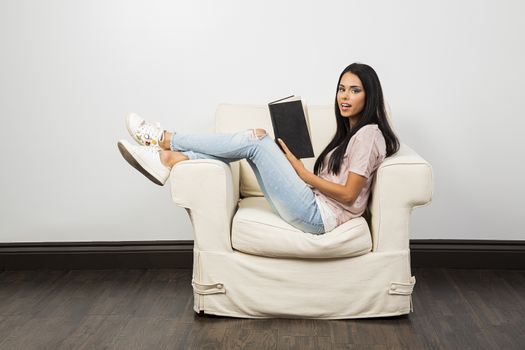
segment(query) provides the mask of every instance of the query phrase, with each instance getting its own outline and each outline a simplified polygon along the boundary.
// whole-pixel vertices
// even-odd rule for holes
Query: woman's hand
[[[278,137],[278,141],[284,151],[286,157],[291,164],[294,169],[301,179],[303,179],[303,176],[306,174],[307,170],[301,160],[296,158],[294,154],[289,150],[284,142],[279,138]]]

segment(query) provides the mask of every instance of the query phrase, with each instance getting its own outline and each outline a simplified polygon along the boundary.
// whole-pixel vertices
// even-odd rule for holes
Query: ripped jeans
[[[252,168],[262,192],[273,210],[284,220],[301,231],[316,234],[321,234],[325,233],[320,211],[315,200],[315,196],[312,190],[298,175],[284,154],[270,136],[262,129],[249,129],[232,133],[198,134],[188,134],[173,132],[170,146],[172,151],[180,151],[190,159],[213,159],[228,163],[245,159]]]

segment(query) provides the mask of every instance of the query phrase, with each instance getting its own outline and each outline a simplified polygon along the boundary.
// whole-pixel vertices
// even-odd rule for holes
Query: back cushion
[[[274,135],[268,108],[267,106],[253,105],[244,105],[222,104],[218,106],[216,114],[216,132],[234,132],[251,128],[262,128],[266,130],[271,138],[274,139]],[[308,127],[312,141],[315,157],[301,159],[308,170],[313,171],[315,160],[318,155],[331,139],[335,132],[335,118],[332,106],[307,106],[306,109]],[[243,159],[240,162],[240,197],[263,196],[263,195],[254,173],[247,161]]]

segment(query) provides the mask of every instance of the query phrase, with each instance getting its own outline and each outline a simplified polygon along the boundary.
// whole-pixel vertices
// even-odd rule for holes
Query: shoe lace
[[[144,141],[148,141],[155,140],[160,141],[160,135],[163,131],[161,127],[159,122],[155,122],[154,124],[147,123],[144,121],[136,130],[136,135],[137,139]]]

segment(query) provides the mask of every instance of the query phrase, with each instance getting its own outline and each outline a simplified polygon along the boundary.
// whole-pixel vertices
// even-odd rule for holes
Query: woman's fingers
[[[278,140],[283,149],[285,153],[286,158],[288,159],[292,166],[299,176],[301,176],[301,174],[304,168],[304,165],[301,160],[297,159],[294,154],[290,152],[285,143],[280,138],[276,139]]]
[[[286,145],[282,139],[278,138],[278,140],[285,151],[285,153],[288,153],[286,154],[290,153],[290,152]]]

